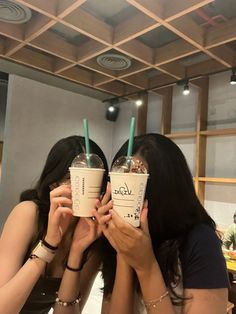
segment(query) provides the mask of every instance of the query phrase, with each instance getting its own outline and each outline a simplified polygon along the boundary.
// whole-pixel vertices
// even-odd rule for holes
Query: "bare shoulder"
[[[32,201],[23,201],[15,206],[12,210],[7,220],[8,221],[14,219],[12,220],[18,219],[22,220],[23,219],[30,219],[31,221],[37,219],[38,213],[38,208],[36,204]]]
[[[38,219],[38,208],[36,204],[34,202],[30,201],[25,201],[18,204],[13,208],[6,221],[3,230],[2,237],[4,237],[5,233],[9,233],[9,229],[13,232],[14,229],[16,233],[20,233],[27,234],[27,232],[29,237],[33,236],[34,231],[36,227]]]
[[[34,237],[37,231],[38,218],[37,209],[37,205],[30,201],[22,202],[15,206],[6,220],[0,240],[0,285],[7,283],[9,279],[13,277],[21,267],[24,261],[28,248]]]
[[[14,207],[11,213],[16,213],[20,212],[22,215],[22,213],[25,214],[36,214],[38,206],[32,201],[25,201],[21,202]]]

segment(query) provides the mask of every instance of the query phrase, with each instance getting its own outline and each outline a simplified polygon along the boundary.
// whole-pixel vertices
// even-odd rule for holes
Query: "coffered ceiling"
[[[228,0],[104,0],[26,0],[8,1],[0,0],[0,58],[10,60],[95,89],[119,96],[159,87],[186,78],[191,78],[236,66],[236,0]]]

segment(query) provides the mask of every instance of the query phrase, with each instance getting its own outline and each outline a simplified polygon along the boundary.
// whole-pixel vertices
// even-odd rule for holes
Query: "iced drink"
[[[94,154],[90,154],[89,158],[85,153],[80,155],[76,157],[72,163],[71,167],[69,168],[70,172],[71,185],[72,191],[72,207],[74,216],[85,217],[92,217],[92,210],[95,204],[95,200],[100,197],[101,188],[103,179],[104,171],[104,167],[102,161],[98,156]],[[88,167],[87,159],[90,158],[90,167]]]
[[[147,171],[142,162],[136,159],[132,159],[127,160],[127,157],[122,157],[115,162],[111,172],[110,171],[111,187],[113,204],[113,208],[118,214],[135,227],[139,227],[140,223],[140,216],[143,205],[146,188],[147,181],[148,177]]]

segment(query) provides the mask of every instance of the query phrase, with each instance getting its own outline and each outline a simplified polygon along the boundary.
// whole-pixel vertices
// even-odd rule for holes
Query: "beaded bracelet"
[[[63,301],[59,298],[58,297],[55,299],[55,303],[61,306],[65,307],[72,306],[78,304],[79,304],[79,303],[81,299],[79,296],[78,298],[74,300],[69,302],[65,301]]]
[[[145,305],[147,309],[154,308],[156,308],[159,302],[160,304],[164,298],[168,296],[169,292],[167,290],[165,293],[158,298],[154,300],[148,301],[144,301],[144,305]]]

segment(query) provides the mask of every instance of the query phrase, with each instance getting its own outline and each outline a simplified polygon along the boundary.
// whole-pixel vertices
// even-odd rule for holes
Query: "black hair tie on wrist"
[[[87,248],[84,253],[79,267],[77,268],[73,268],[68,265],[68,262],[65,263],[65,268],[73,272],[77,272],[81,271],[88,260],[89,248]]]
[[[56,246],[56,247],[51,245],[44,239],[43,238],[42,243],[43,245],[49,249],[53,250],[57,250],[58,248],[58,246]]]
[[[80,266],[78,267],[80,268],[74,268],[70,267],[67,263],[66,266],[64,267],[67,267],[65,268],[73,272],[77,272],[81,271],[84,265],[82,262]]]

